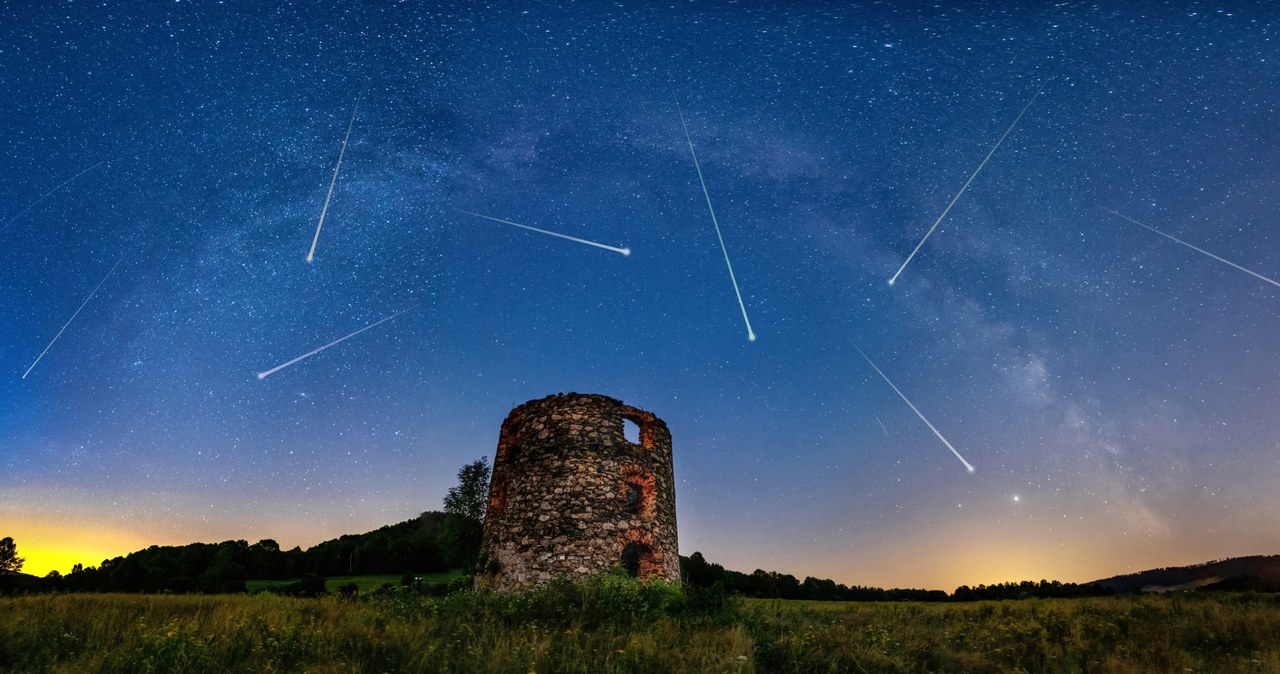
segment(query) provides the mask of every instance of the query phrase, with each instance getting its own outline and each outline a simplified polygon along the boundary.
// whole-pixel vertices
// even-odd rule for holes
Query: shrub
[[[285,585],[269,588],[269,592],[288,596],[301,597],[316,597],[327,594],[324,576],[309,574],[304,576],[296,582]]]

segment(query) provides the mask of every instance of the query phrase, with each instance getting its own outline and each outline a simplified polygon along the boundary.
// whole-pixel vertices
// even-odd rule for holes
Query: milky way
[[[1280,270],[1277,12],[1269,6],[1158,5],[960,6],[584,3],[561,7],[508,3],[181,4],[20,6],[0,26],[0,129],[0,339],[0,536],[13,536],[37,574],[157,544],[271,538],[288,548],[397,522],[438,507],[460,466],[495,450],[499,425],[511,406],[563,390],[607,394],[662,416],[673,432],[681,550],[749,573],[757,567],[866,585],[940,587],[1039,578],[1084,581],[1125,571],[1280,550],[1280,421],[1280,296],[1238,270]],[[960,475],[933,435],[851,347],[855,342],[878,362],[979,471]],[[409,306],[413,311],[261,381],[253,373]],[[634,250],[629,258],[475,219],[462,208]],[[23,372],[120,251],[132,252],[24,380]],[[890,287],[885,283],[947,200],[946,228]],[[1236,270],[1099,209],[1102,204],[1232,263]],[[301,255],[323,209],[324,236],[311,265]],[[729,251],[741,294],[735,307],[725,280]],[[974,160],[1007,133],[978,176]],[[748,309],[762,339],[743,339]]]

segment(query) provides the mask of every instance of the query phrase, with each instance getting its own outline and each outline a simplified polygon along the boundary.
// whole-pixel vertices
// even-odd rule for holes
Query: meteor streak
[[[629,256],[632,251],[628,248],[619,248],[567,235],[549,231],[518,223],[460,209],[457,209],[462,213],[489,220],[564,239],[607,250],[619,253],[625,256]]]
[[[410,310],[405,309],[388,317],[359,329],[347,335],[266,371],[260,372],[256,375],[258,379],[262,380],[274,373],[338,344],[390,320]]]
[[[3,233],[12,224],[22,216],[55,192],[104,163],[105,160],[97,163],[60,184],[37,199],[11,218],[2,226],[0,226],[0,233]]]
[[[855,345],[854,347],[872,367],[895,392],[947,447],[971,474],[975,471],[974,467],[962,457],[960,453],[950,443],[927,419],[914,405],[872,361],[862,350]]]
[[[1005,139],[1009,136],[1039,94],[1052,79],[1052,77],[1040,86],[1011,124],[964,184],[930,228],[898,270],[888,282],[890,286],[894,285],[898,277],[939,225],[979,173],[985,166]]]
[[[33,362],[22,376],[23,380],[30,373],[70,324],[74,320],[100,288],[111,275],[123,260],[123,257],[115,263],[115,264],[108,273],[85,299],[77,310],[59,331],[51,341]]]
[[[1173,241],[1244,272],[1273,285],[1280,287],[1280,283],[1272,279],[1252,271],[1195,246],[1170,235],[1164,233],[1143,223],[1108,208],[1102,207],[1106,211],[1118,217],[1147,229]]]
[[[337,163],[328,190],[311,247],[306,259],[308,263],[312,262],[314,253],[332,195],[336,181],[343,159],[358,107],[359,98],[356,100],[352,113]]]
[[[745,307],[718,223],[700,167],[682,111],[677,104],[677,109],[691,154],[693,159],[700,183],[720,245],[742,314],[748,333],[748,341],[756,341],[756,336],[751,327]]]
[[[882,430],[887,437],[889,433],[883,423],[878,417],[878,415],[872,415],[876,420],[882,429]]]

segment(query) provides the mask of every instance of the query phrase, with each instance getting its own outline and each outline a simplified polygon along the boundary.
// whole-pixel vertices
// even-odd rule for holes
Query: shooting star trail
[[[890,286],[894,285],[898,277],[933,233],[961,196],[989,161],[999,147],[1014,129],[1036,98],[1053,78],[1051,78],[1040,86],[1004,133],[953,198],[944,210],[893,276],[888,282]]]
[[[748,341],[756,341],[756,336],[752,329],[739,288],[718,223],[700,167],[682,111],[677,103],[677,108],[689,148],[693,159],[700,183],[722,251],[748,333]]]
[[[67,322],[62,327],[57,334],[33,362],[22,376],[23,380],[29,374],[71,323],[78,315],[124,259],[123,257],[116,262],[108,273],[85,299],[80,306]]]
[[[951,444],[914,405],[875,364],[857,345],[853,346],[895,392],[947,447],[965,467],[969,473],[973,473],[976,469],[968,462],[961,455]]]
[[[337,163],[334,170],[313,240],[312,244],[306,259],[308,263],[312,262],[314,253],[336,182],[340,169],[358,108],[359,98],[357,98],[349,123]]]
[[[99,162],[60,184],[37,199],[15,215],[2,226],[0,226],[0,233],[3,233],[11,225],[29,211],[45,199],[72,182],[106,162],[105,160]]]
[[[882,430],[887,437],[889,433],[883,423],[878,417],[878,415],[872,415],[876,420],[882,429]]]
[[[1145,228],[1173,241],[1244,272],[1273,285],[1280,287],[1280,283],[1272,279],[1252,271],[1179,239],[1170,235],[1164,233],[1139,221],[1107,208],[1101,207],[1108,212],[1118,217]]]
[[[629,256],[632,251],[628,248],[619,248],[567,235],[549,231],[526,225],[469,211],[458,209],[461,213],[509,225],[544,234],[619,253],[625,256]]]
[[[260,372],[256,375],[259,380],[264,379],[272,374],[308,358],[375,327],[381,324],[391,320],[411,309],[405,309],[392,315],[357,330],[347,335],[266,371]]]

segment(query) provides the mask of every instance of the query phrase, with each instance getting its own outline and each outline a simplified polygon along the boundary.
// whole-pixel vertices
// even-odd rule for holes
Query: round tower
[[[680,582],[671,437],[666,424],[653,414],[602,395],[567,393],[530,401],[514,408],[503,422],[494,462],[483,535],[481,565],[478,581],[501,591],[535,584],[559,575],[586,576],[620,565],[634,576]],[[624,438],[624,419],[639,426],[638,444]]]

